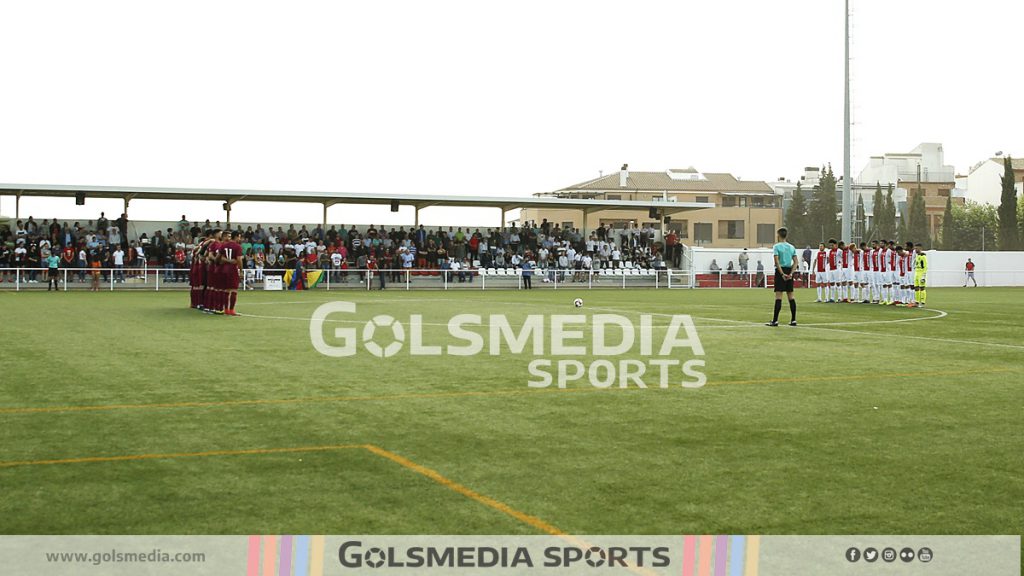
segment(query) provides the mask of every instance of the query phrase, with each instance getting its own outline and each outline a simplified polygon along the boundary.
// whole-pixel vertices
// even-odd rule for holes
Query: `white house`
[[[1002,187],[1001,180],[1005,170],[1003,157],[993,157],[975,164],[971,169],[966,179],[967,199],[972,201],[994,205],[1000,205]],[[1015,188],[1019,196],[1024,190],[1024,159],[1013,159],[1012,164],[1015,177]]]

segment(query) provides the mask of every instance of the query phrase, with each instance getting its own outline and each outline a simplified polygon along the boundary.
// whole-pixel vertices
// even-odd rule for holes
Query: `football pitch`
[[[189,310],[186,292],[0,293],[3,327],[0,379],[0,531],[7,534],[776,534],[1024,534],[1024,304],[1024,289],[931,289],[927,309],[813,303],[811,290],[798,291],[800,327],[767,328],[772,295],[764,290],[574,290],[507,291],[260,292],[240,294],[237,317],[217,317]],[[528,387],[530,354],[412,355],[407,345],[393,357],[378,358],[361,347],[352,357],[325,357],[311,343],[310,318],[317,306],[337,299],[356,303],[356,310],[324,328],[355,327],[385,313],[408,325],[409,315],[423,315],[423,343],[444,346],[451,337],[446,324],[456,314],[504,314],[513,326],[534,314],[619,314],[632,319],[652,313],[658,331],[672,314],[691,314],[705,354],[705,387],[637,386],[598,388],[581,379],[562,389]],[[373,339],[386,345],[390,331],[379,327]],[[643,360],[635,347],[620,358]]]

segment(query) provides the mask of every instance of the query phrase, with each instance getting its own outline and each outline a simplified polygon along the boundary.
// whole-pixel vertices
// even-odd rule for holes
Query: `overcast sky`
[[[842,171],[843,4],[841,0],[587,1],[387,1],[341,2],[31,0],[0,2],[0,182],[517,195],[548,191],[617,170],[624,161],[637,171],[693,166],[701,170],[730,172],[745,179],[796,178],[803,166],[830,163]],[[909,150],[921,141],[944,142],[947,162],[962,171],[999,150],[1024,156],[1024,123],[1020,114],[1024,44],[1024,2],[1013,0],[853,0],[854,175],[870,155]],[[119,204],[92,200],[80,211],[69,201],[26,200],[21,215],[88,217],[101,208],[119,212]],[[237,205],[234,220],[320,220],[320,208]],[[135,202],[132,218],[220,217],[216,205],[188,206]],[[377,209],[351,216],[348,221],[382,217]],[[13,216],[13,199],[3,198],[0,212]],[[455,215],[434,211],[433,220],[455,219]]]

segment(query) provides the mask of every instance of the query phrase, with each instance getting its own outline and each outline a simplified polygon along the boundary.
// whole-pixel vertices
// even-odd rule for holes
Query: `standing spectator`
[[[7,269],[11,264],[12,252],[6,243],[0,243],[0,283],[5,282],[9,274]]]
[[[740,254],[738,258],[739,267],[742,274],[748,274],[748,266],[749,258],[746,247]]]
[[[113,262],[113,268],[115,269],[114,276],[115,282],[122,283],[125,281],[123,269],[124,269],[125,254],[120,245],[115,245],[114,251],[111,255]]]
[[[77,263],[79,282],[84,283],[86,270],[89,266],[87,253],[85,244],[80,244],[77,253]]]
[[[27,252],[27,260],[26,264],[29,269],[29,283],[37,283],[38,268],[40,267],[40,263],[41,251],[37,244],[32,243]]]
[[[91,251],[89,254],[89,266],[92,270],[91,275],[91,291],[95,292],[99,290],[99,285],[101,273],[100,274],[101,263],[99,255],[96,251]]]
[[[15,281],[19,282],[24,282],[28,280],[25,276],[25,269],[28,264],[28,252],[25,246],[25,240],[22,238],[17,241],[16,247],[13,252],[13,256],[12,260],[13,266],[17,269],[15,273]]]
[[[811,265],[812,251],[810,246],[808,244],[802,254],[802,258],[804,262],[805,269],[809,270],[811,269]]]
[[[172,265],[175,269],[175,281],[182,282],[186,280],[185,276],[190,267],[187,261],[188,256],[185,249],[185,245],[179,242],[175,244],[173,255],[173,261]]]
[[[764,270],[764,266],[762,262],[758,259],[756,271],[755,285],[758,287],[763,287],[765,281]]]
[[[523,285],[524,289],[532,289],[532,278],[534,266],[534,262],[528,259],[522,262],[522,275]]]

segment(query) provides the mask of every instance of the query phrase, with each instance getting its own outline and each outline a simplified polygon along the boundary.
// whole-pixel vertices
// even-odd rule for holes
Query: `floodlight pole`
[[[852,241],[852,237],[850,208],[852,204],[851,197],[851,134],[850,89],[850,67],[849,0],[845,0],[845,29],[844,33],[845,47],[844,69],[845,73],[844,92],[844,172],[842,192],[842,240]]]

